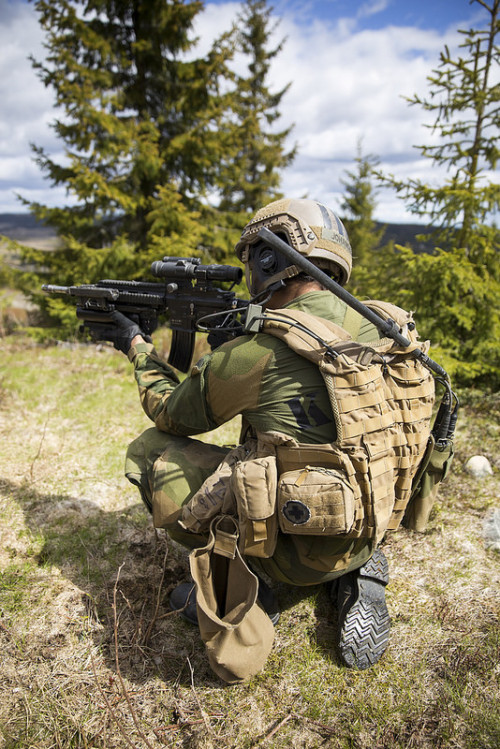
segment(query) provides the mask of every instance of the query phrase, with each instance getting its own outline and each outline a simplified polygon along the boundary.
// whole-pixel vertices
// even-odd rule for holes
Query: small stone
[[[465,470],[476,478],[483,478],[494,473],[489,461],[485,456],[475,455],[470,458],[465,465]]]

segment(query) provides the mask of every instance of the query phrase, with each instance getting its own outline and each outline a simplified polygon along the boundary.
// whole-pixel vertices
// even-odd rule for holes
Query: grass
[[[384,543],[392,578],[386,594],[393,625],[389,650],[375,667],[362,673],[341,667],[334,646],[336,617],[325,590],[321,586],[300,590],[275,585],[282,611],[273,650],[264,670],[246,684],[227,688],[210,670],[197,631],[168,610],[168,592],[188,575],[187,552],[153,529],[134,489],[122,475],[125,446],[150,423],[141,412],[129,362],[112,349],[87,346],[39,346],[18,337],[4,338],[0,374],[0,644],[0,749],[110,749],[123,747],[249,749],[253,747],[359,749],[427,748],[494,749],[500,745],[499,694],[499,553],[484,547],[483,521],[498,504],[499,397],[467,392],[458,431],[456,462],[424,536],[400,529]],[[480,452],[495,465],[493,476],[477,482],[463,470],[468,457]],[[206,437],[224,445],[237,441],[237,421]]]

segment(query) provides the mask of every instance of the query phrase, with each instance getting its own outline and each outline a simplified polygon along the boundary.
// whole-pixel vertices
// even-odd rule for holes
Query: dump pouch
[[[258,600],[258,579],[247,566],[238,548],[238,525],[234,518],[222,515],[212,522],[207,546],[193,550],[189,557],[191,573],[196,586],[196,599],[201,637],[205,645],[210,666],[219,677],[231,684],[243,681],[255,675],[263,668],[271,650],[274,639],[274,626]]]
[[[195,533],[208,533],[213,518],[222,514],[236,515],[236,503],[231,487],[232,474],[236,465],[250,454],[255,447],[255,440],[251,440],[229,451],[214,472],[203,483],[199,489],[183,507],[180,522],[185,529]]]
[[[419,532],[425,532],[431,511],[436,499],[439,485],[448,475],[454,456],[453,444],[451,440],[443,444],[436,444],[431,435],[423,458],[416,473],[413,483],[411,496],[402,521],[403,527]]]
[[[207,478],[200,488],[183,507],[180,524],[189,531],[197,533],[207,533],[214,518],[221,515],[239,516],[239,543],[242,553],[250,556],[269,557],[273,554],[276,546],[278,527],[276,515],[276,497],[277,477],[276,460],[273,447],[259,445],[256,439],[250,438],[243,444],[229,451],[212,475]]]

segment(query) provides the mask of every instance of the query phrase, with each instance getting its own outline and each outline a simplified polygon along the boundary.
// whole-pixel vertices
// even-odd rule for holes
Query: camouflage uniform
[[[285,343],[270,335],[259,333],[251,336],[245,335],[223,345],[200,360],[181,384],[173,370],[158,356],[151,344],[139,344],[131,349],[128,356],[134,365],[142,406],[157,427],[146,431],[129,446],[126,463],[126,475],[139,489],[156,525],[161,524],[155,516],[155,497],[161,492],[173,506],[182,507],[217,466],[230,449],[206,444],[190,437],[212,430],[240,414],[252,430],[261,432],[276,431],[285,433],[303,443],[321,444],[335,440],[335,425],[324,381],[317,367],[291,350]],[[253,559],[253,565],[278,580],[296,585],[311,585],[331,579],[362,565],[373,553],[373,543],[365,538],[294,536],[279,533],[275,554],[269,559]],[[342,326],[359,342],[368,342],[379,338],[376,328],[328,291],[313,291],[293,300],[287,308],[308,312]],[[177,524],[164,525],[172,537],[191,548],[205,544],[205,538],[185,531]]]

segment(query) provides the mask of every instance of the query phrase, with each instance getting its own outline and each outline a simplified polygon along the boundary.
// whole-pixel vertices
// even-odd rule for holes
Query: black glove
[[[226,342],[230,339],[226,331],[220,331],[217,329],[212,329],[207,337],[207,341],[210,346],[211,350],[213,351],[221,345]]]
[[[90,331],[101,340],[112,342],[115,348],[121,351],[127,355],[131,347],[131,342],[135,336],[140,335],[148,342],[152,342],[151,337],[144,334],[140,327],[136,323],[126,316],[115,310],[110,315],[110,321],[103,324],[99,324],[99,327],[92,330],[92,324],[88,324]]]

